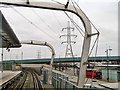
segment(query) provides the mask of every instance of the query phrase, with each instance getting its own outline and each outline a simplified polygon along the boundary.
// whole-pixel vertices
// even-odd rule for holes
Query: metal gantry
[[[10,5],[19,6],[28,7],[39,8],[52,10],[67,11],[75,14],[79,17],[83,24],[85,28],[85,32],[83,44],[82,51],[81,59],[80,70],[78,78],[78,86],[80,87],[84,87],[86,72],[88,57],[89,55],[90,43],[92,35],[93,35],[91,31],[91,23],[87,16],[85,14],[79,7],[78,5],[74,6],[75,5],[70,5],[68,1],[67,4],[62,4],[47,2],[39,2],[41,1],[37,2],[31,1],[28,0],[27,4],[26,1],[16,0],[11,1],[9,0],[0,0],[0,4]]]
[[[35,41],[32,40],[28,41],[21,41],[21,44],[25,44],[38,45],[45,46],[49,47],[52,53],[50,64],[49,73],[49,77],[48,78],[49,84],[51,84],[52,74],[52,68],[55,55],[55,51],[53,47],[48,43],[47,42]]]

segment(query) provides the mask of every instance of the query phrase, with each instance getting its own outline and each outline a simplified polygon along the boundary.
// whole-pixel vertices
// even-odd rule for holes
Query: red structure
[[[90,78],[93,79],[91,78],[95,79],[102,80],[102,73],[100,69],[87,69],[86,72],[86,78]],[[77,69],[77,75],[79,73],[79,69]]]
[[[100,69],[87,69],[86,72],[86,76],[87,78],[91,78],[95,79],[102,80],[102,73]]]

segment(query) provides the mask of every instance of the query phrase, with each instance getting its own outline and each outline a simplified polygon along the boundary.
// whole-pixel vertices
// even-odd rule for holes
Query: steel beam
[[[47,42],[43,42],[30,40],[31,41],[21,41],[21,44],[25,44],[36,45],[46,46],[49,47],[52,53],[50,64],[49,75],[48,79],[48,83],[51,84],[52,82],[52,71],[53,63],[55,55],[55,51],[53,47],[49,44]]]

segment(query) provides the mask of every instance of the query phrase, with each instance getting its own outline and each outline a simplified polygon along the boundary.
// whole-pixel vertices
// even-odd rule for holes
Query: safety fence
[[[120,81],[120,72],[116,70],[107,70],[109,71],[105,70],[102,70],[102,78],[103,80],[107,80],[108,77],[109,79],[109,81],[113,82],[117,82]],[[110,76],[108,76],[108,75],[109,75]]]
[[[75,84],[69,81],[67,76],[59,74],[60,73],[52,72],[52,83],[53,87],[57,89],[58,90],[78,90],[79,87]],[[48,80],[49,71],[44,69],[43,72],[43,83],[46,84],[47,84]]]

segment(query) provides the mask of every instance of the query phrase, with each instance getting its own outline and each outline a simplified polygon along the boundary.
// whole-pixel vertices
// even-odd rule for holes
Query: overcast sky
[[[12,28],[15,33],[20,41],[27,40],[46,41],[55,47],[56,57],[64,57],[65,55],[66,44],[61,44],[61,42],[66,40],[66,38],[59,38],[60,35],[66,34],[66,32],[65,31],[61,31],[63,27],[64,28],[67,27],[67,23],[69,20],[65,13],[60,11],[54,11],[41,9],[29,8],[22,7],[6,6],[5,8],[1,7],[0,8],[2,11],[2,12],[8,21]],[[105,50],[110,47],[112,50],[110,54],[113,55],[118,55],[118,1],[120,0],[77,0],[79,6],[93,23],[99,31],[100,33],[99,43],[98,52],[97,56],[105,56]],[[51,54],[48,48],[40,46],[24,45],[23,44],[21,48],[13,49],[11,49],[8,53],[5,49],[4,52],[4,59],[21,59],[21,52],[23,52],[23,59],[38,58],[38,51],[40,52],[40,56],[43,58],[51,57]],[[83,38],[77,30],[75,28],[75,31],[70,33],[76,34],[79,37],[71,39],[76,41],[76,44],[72,45],[73,47],[73,51],[74,55],[81,56],[81,50],[82,46]],[[82,29],[83,27],[80,20],[79,20],[77,16],[70,14],[73,18],[80,26]],[[55,0],[65,4],[67,0]],[[91,56],[95,56],[93,52]],[[92,44],[94,41],[94,39],[92,39]],[[72,24],[70,25],[73,27],[74,27]],[[39,0],[41,1],[43,0]],[[48,1],[50,0],[46,0]]]

